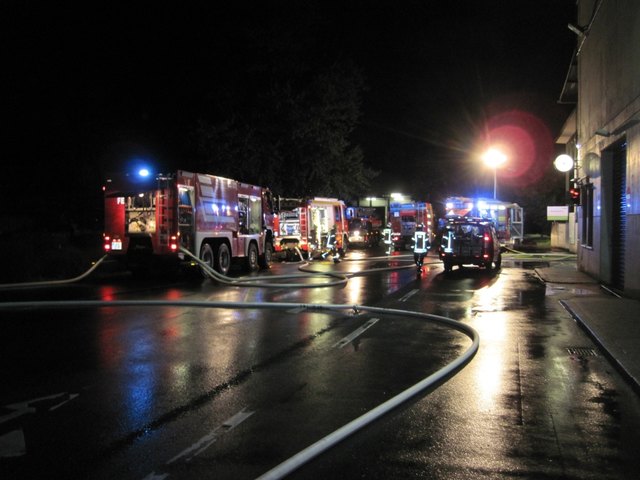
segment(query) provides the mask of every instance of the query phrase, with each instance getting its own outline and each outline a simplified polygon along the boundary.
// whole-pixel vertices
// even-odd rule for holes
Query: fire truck
[[[384,227],[385,211],[385,207],[374,207],[352,206],[346,208],[346,213],[349,224],[349,245],[360,244],[364,243],[373,246],[378,245],[382,235],[382,231]],[[364,226],[367,232],[366,236],[362,235]]]
[[[288,198],[279,198],[278,214],[275,220],[275,234],[274,249],[278,257],[282,259],[291,257],[299,251],[302,256],[308,258],[317,258],[326,254],[331,250],[336,250],[341,256],[346,252],[348,244],[348,229],[344,202],[335,198],[315,197],[310,199]]]
[[[104,189],[105,210],[104,249],[107,254],[124,262],[127,268],[135,272],[144,273],[156,264],[187,265],[195,266],[195,262],[181,251],[181,246],[222,274],[227,274],[233,261],[241,261],[249,272],[269,267],[272,258],[273,238],[273,199],[268,189],[213,175],[180,170],[167,174],[153,175],[142,169],[139,173],[114,175],[107,180]]]
[[[497,200],[493,199],[462,197],[448,197],[445,202],[446,206],[446,217],[449,218],[470,216],[482,218],[490,220],[494,223],[501,245],[509,245],[514,246],[520,244],[524,238],[524,215],[523,208],[516,203]]]
[[[431,203],[425,202],[396,202],[392,202],[389,206],[388,220],[391,230],[391,239],[395,249],[404,249],[411,245],[416,230],[416,226],[420,224],[424,225],[424,229],[427,233],[427,239],[430,245],[433,241],[435,236],[434,215]]]

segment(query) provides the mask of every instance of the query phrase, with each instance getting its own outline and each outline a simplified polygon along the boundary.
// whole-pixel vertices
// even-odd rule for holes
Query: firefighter
[[[330,254],[332,255],[334,263],[338,263],[340,260],[340,255],[339,250],[337,244],[337,230],[335,224],[331,229],[328,235],[327,242],[327,251],[321,257],[325,258]]]
[[[421,277],[424,259],[428,252],[430,245],[429,239],[427,233],[425,231],[424,224],[421,223],[416,226],[416,230],[414,236],[414,243],[413,247],[414,251],[414,260],[416,264],[417,270],[417,275]]]
[[[387,255],[390,255],[393,251],[394,250],[393,243],[391,235],[392,235],[392,226],[391,222],[388,222],[386,226],[387,227],[383,229],[383,241],[386,246],[387,244]]]

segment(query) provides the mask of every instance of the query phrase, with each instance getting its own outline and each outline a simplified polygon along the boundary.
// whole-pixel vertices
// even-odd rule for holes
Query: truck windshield
[[[299,225],[300,223],[298,210],[288,212],[280,212],[280,235],[300,235],[300,229]]]

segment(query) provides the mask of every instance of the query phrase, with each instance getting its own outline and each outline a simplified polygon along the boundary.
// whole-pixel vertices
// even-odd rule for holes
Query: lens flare
[[[542,120],[530,113],[518,110],[514,110],[498,114],[490,118],[486,127],[482,143],[499,149],[509,159],[500,170],[500,178],[507,179],[513,186],[525,186],[536,183],[540,180],[548,166],[550,158],[554,156],[554,146],[553,139],[548,129]]]

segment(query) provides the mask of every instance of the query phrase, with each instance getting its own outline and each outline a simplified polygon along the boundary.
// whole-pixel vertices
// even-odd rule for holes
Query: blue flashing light
[[[150,173],[150,171],[146,168],[142,168],[138,171],[138,175],[142,177],[148,177]]]

